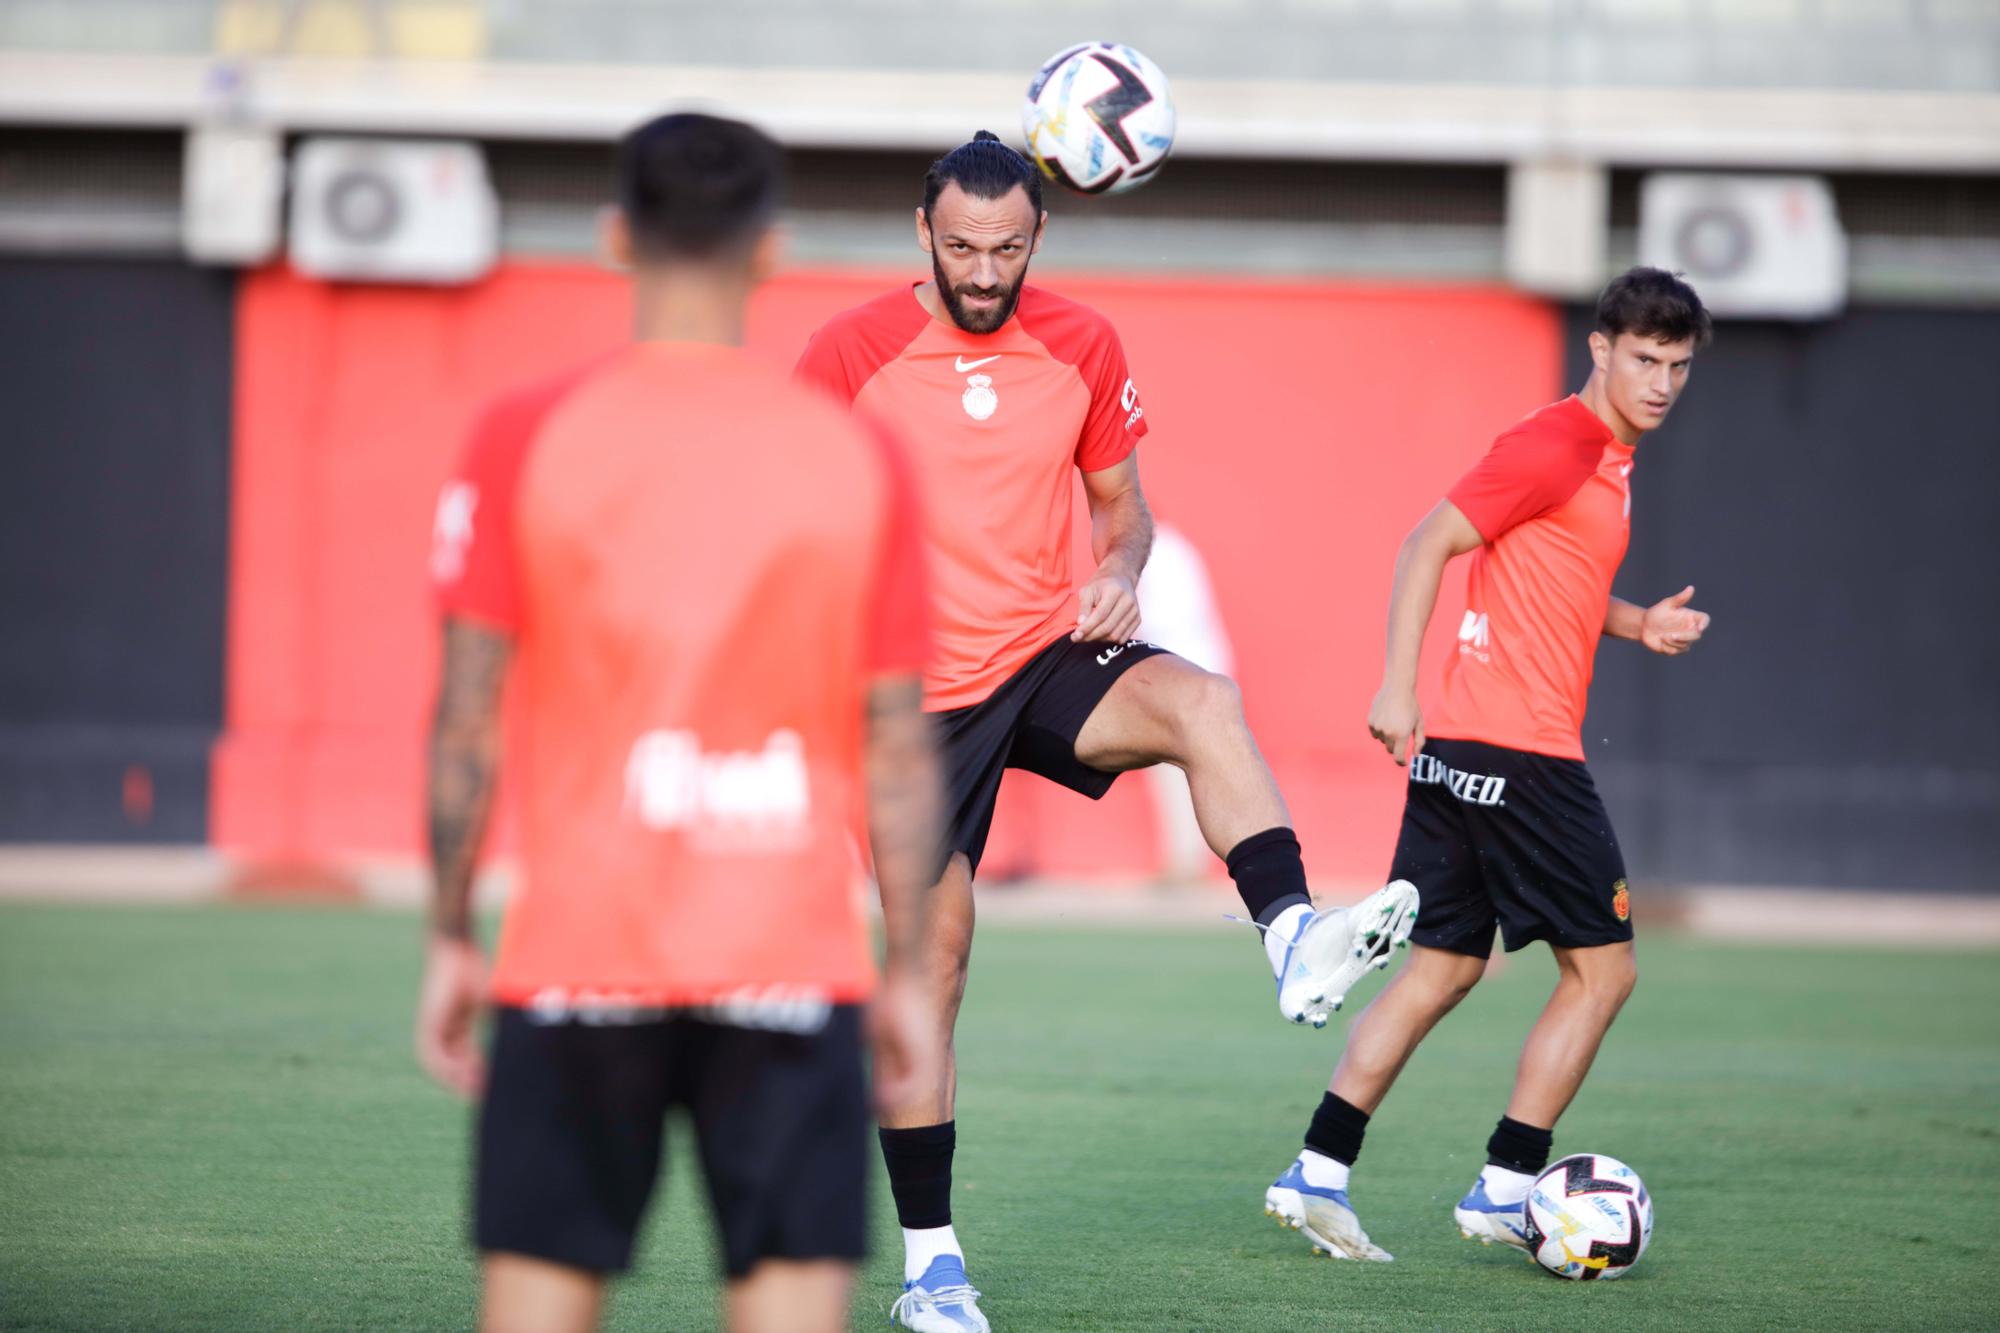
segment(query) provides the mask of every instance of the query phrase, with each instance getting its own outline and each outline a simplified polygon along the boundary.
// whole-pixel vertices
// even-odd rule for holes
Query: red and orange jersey
[[[1437,737],[1478,741],[1562,758],[1583,759],[1580,731],[1613,579],[1628,546],[1633,451],[1574,395],[1532,414],[1506,432],[1447,495],[1486,540],[1471,557],[1465,608],[1458,628],[1456,650],[1445,662],[1441,698],[1426,712],[1426,731]]]
[[[694,1005],[760,988],[803,988],[839,1002],[865,997],[874,976],[850,835],[861,800],[865,693],[875,677],[919,674],[929,656],[927,599],[914,483],[898,447],[865,423],[732,349],[690,344],[638,344],[586,371],[505,399],[488,411],[440,501],[431,569],[441,609],[512,633],[521,724],[506,750],[521,798],[523,874],[503,924],[492,989],[502,1004]]]
[[[894,424],[910,448],[920,482],[933,581],[935,654],[926,682],[926,708],[936,711],[978,704],[1043,648],[1074,627],[1075,605],[1071,562],[1072,470],[1099,471],[1125,460],[1148,429],[1116,332],[1101,314],[1029,285],[1009,322],[991,334],[971,334],[932,317],[907,286],[837,316],[813,335],[795,373],[866,414]]]

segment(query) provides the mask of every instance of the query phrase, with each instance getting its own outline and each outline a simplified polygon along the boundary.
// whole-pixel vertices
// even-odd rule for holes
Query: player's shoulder
[[[523,450],[555,408],[604,369],[612,357],[599,357],[510,386],[486,398],[475,414],[471,445],[474,454]]]
[[[930,318],[906,284],[868,301],[834,314],[811,335],[793,370],[796,376],[850,403],[879,371],[899,358],[923,331]]]
[[[898,341],[905,344],[922,330],[929,316],[913,295],[910,285],[902,284],[864,302],[840,311],[828,318],[813,335],[813,342],[827,341],[832,343]]]
[[[1024,285],[1017,307],[1017,316],[1024,331],[1042,343],[1058,358],[1068,360],[1119,342],[1115,327],[1108,317],[1093,307],[1035,285]]]
[[[1508,448],[1510,452],[1536,452],[1560,455],[1575,454],[1595,459],[1610,436],[1608,429],[1574,394],[1533,411],[1500,433],[1495,439],[1495,448]]]
[[[778,434],[800,458],[815,458],[836,468],[857,454],[873,461],[887,447],[895,447],[895,437],[871,415],[825,393],[809,381],[759,367],[754,370],[755,402],[746,404],[746,411],[784,427]]]
[[[515,413],[545,410],[561,400],[602,370],[611,358],[598,356],[588,361],[513,384],[491,395],[486,402],[487,410]]]

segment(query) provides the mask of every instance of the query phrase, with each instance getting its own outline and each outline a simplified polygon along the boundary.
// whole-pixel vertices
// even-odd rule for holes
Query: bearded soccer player
[[[1639,440],[1662,423],[1685,386],[1696,350],[1710,339],[1711,321],[1695,292],[1672,273],[1637,267],[1602,292],[1589,345],[1594,369],[1580,393],[1539,410],[1506,431],[1401,545],[1393,578],[1384,679],[1368,714],[1369,731],[1410,774],[1393,875],[1415,881],[1422,896],[1411,960],[1357,1020],[1298,1158],[1267,1191],[1265,1208],[1335,1257],[1389,1261],[1358,1224],[1346,1190],[1367,1124],[1419,1042],[1481,980],[1498,926],[1508,952],[1545,940],[1557,959],[1558,985],[1522,1049],[1512,1096],[1487,1145],[1487,1164],[1454,1213],[1465,1237],[1525,1247],[1522,1203],[1550,1155],[1555,1127],[1637,979],[1623,856],[1585,764],[1580,732],[1598,639],[1631,639],[1667,657],[1687,653],[1707,630],[1710,617],[1689,607],[1692,586],[1645,608],[1610,595],[1629,537],[1631,478]],[[1419,652],[1447,562],[1473,553],[1456,651],[1445,663],[1442,696],[1425,717],[1415,697]]]
[[[1314,911],[1288,811],[1248,729],[1234,683],[1133,637],[1141,620],[1135,589],[1153,534],[1134,450],[1149,426],[1114,329],[1100,314],[1024,281],[1044,231],[1040,177],[1022,156],[985,131],[931,166],[915,219],[918,246],[931,257],[933,275],[835,317],[814,336],[797,366],[801,378],[896,426],[912,448],[924,500],[935,601],[936,653],[925,681],[925,707],[938,719],[947,778],[947,869],[931,896],[922,972],[940,1016],[941,1075],[934,1086],[884,1110],[881,1142],[906,1243],[905,1290],[891,1311],[894,1323],[918,1330],[986,1330],[952,1223],[950,1192],[956,1079],[950,1041],[966,977],[974,920],[973,885],[1005,768],[1025,768],[1095,800],[1120,772],[1165,762],[1185,769],[1200,826],[1262,928],[1284,1017],[1321,1026],[1355,981],[1408,936],[1416,905],[1409,886],[1391,886],[1352,910]],[[1092,519],[1096,567],[1075,591],[1070,566],[1073,472],[1080,472]]]
[[[937,871],[936,760],[920,698],[929,614],[914,484],[895,445],[860,421],[739,351],[749,293],[774,262],[781,161],[776,145],[746,124],[678,114],[639,127],[620,149],[622,210],[607,226],[608,249],[633,275],[638,341],[589,369],[502,399],[486,414],[441,501],[432,568],[445,623],[429,797],[435,894],[416,1036],[422,1064],[449,1088],[479,1097],[474,1238],[483,1256],[483,1328],[555,1333],[594,1325],[606,1276],[625,1268],[658,1173],[668,1108],[688,1110],[715,1212],[732,1330],[843,1329],[853,1264],[863,1255],[868,1144],[861,1006],[875,986],[868,927],[854,894],[851,817],[865,804],[889,930],[885,983],[874,1001],[877,1095],[901,1101],[932,1047],[912,977],[920,895]],[[500,687],[511,670],[523,706],[509,755],[521,791],[523,878],[506,914],[490,983],[469,915],[468,890],[500,752]],[[498,1007],[488,1073],[473,1030],[488,998]]]

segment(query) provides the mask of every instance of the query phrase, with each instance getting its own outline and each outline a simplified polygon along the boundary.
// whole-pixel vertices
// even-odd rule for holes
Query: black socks
[[[1258,924],[1268,926],[1282,912],[1293,905],[1311,905],[1299,844],[1291,828],[1278,827],[1255,834],[1238,843],[1225,858],[1226,866],[1248,911]]]
[[[951,1225],[950,1195],[952,1162],[955,1146],[955,1120],[940,1124],[902,1129],[880,1128],[878,1133],[901,1227],[913,1230],[937,1228]]]
[[[1531,1126],[1502,1115],[1488,1144],[1488,1164],[1526,1175],[1537,1175],[1546,1167],[1552,1150],[1553,1130]]]
[[[1351,1167],[1359,1153],[1370,1115],[1329,1091],[1324,1094],[1305,1137],[1305,1147]]]
[[[1305,1147],[1351,1167],[1359,1154],[1370,1115],[1329,1091],[1324,1094],[1305,1137]],[[1488,1144],[1488,1163],[1519,1174],[1538,1175],[1547,1165],[1553,1147],[1553,1131],[1536,1127],[1502,1116]]]

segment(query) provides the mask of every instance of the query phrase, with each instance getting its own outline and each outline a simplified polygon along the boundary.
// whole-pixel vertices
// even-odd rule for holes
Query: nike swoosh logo
[[[1002,354],[996,354],[981,359],[970,361],[965,360],[962,356],[955,359],[955,370],[959,373],[965,373],[991,362],[1000,359]]]

